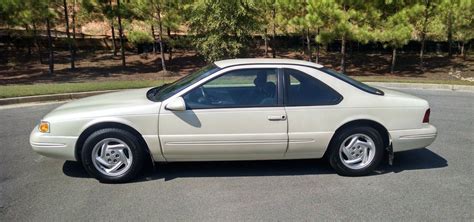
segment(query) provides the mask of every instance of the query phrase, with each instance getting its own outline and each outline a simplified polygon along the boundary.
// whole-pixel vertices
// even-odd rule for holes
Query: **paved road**
[[[211,163],[176,163],[159,166],[155,172],[149,170],[138,182],[116,185],[102,184],[89,177],[78,164],[41,157],[31,150],[28,143],[29,132],[41,117],[58,104],[0,110],[0,141],[0,221],[17,220],[21,221],[96,220],[102,221],[116,220],[152,219],[169,221],[184,220],[204,220],[208,221],[247,220],[283,221],[302,220],[368,220],[372,221],[391,220],[474,220],[474,146],[474,93],[445,91],[408,91],[430,101],[432,106],[432,123],[438,127],[439,136],[435,143],[427,148],[397,153],[394,166],[382,166],[377,174],[355,178],[337,176],[324,162],[315,160]]]

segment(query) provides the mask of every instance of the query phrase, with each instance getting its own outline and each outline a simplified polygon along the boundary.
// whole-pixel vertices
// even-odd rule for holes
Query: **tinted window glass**
[[[309,75],[297,70],[291,69],[285,69],[284,71],[287,82],[286,86],[287,96],[287,100],[286,104],[289,106],[302,106],[325,105],[331,105],[338,104],[342,100],[342,96],[334,90],[322,82],[315,78]]]
[[[351,78],[348,76],[330,69],[326,68],[321,68],[320,70],[343,81],[348,83],[351,85],[355,86],[355,87],[372,94],[380,95],[384,95],[384,92],[380,90],[370,86]]]
[[[220,70],[216,65],[212,64],[207,66],[206,66],[194,73],[188,75],[170,84],[165,85],[157,91],[155,97],[155,101],[161,101],[165,100],[180,91],[189,86],[210,75]]]
[[[242,70],[235,70],[224,74],[192,90],[183,96],[188,109],[219,108],[246,107],[252,107],[273,106],[277,104],[277,74],[276,69],[244,69]]]

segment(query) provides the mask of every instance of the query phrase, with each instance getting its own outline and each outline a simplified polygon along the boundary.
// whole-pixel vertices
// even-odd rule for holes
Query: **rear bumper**
[[[78,137],[53,136],[48,133],[42,133],[38,131],[38,127],[36,126],[30,135],[30,144],[33,150],[39,154],[48,157],[66,160],[71,160],[76,161],[75,154],[75,145]]]
[[[398,151],[402,151],[414,149],[427,147],[433,143],[437,136],[437,128],[430,124],[426,124],[423,128],[418,129],[402,130],[389,131],[392,141],[393,151],[397,152]]]

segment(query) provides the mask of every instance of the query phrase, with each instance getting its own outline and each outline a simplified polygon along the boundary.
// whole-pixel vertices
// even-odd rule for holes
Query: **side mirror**
[[[186,105],[184,99],[181,97],[177,97],[167,104],[165,108],[168,110],[175,111],[185,111],[186,109]]]

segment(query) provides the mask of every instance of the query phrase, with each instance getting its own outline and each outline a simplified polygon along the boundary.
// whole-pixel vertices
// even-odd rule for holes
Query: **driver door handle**
[[[271,115],[267,117],[269,119],[267,120],[273,121],[277,121],[286,120],[286,115]]]

